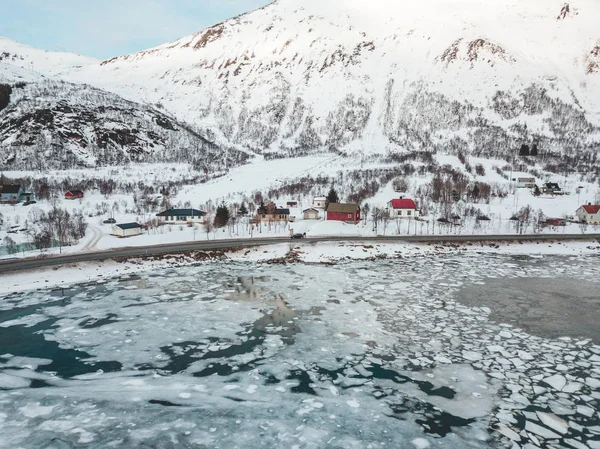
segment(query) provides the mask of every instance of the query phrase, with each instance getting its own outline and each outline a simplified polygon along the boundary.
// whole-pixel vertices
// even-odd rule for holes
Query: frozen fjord
[[[0,424],[4,432],[0,447],[73,447],[77,445],[140,447],[150,444],[162,447],[400,447],[503,447],[552,444],[558,447],[597,447],[599,439],[600,346],[593,327],[579,325],[580,314],[568,315],[580,295],[596,315],[599,303],[588,292],[599,291],[597,257],[561,257],[531,258],[522,256],[463,254],[393,260],[346,262],[331,266],[295,264],[275,265],[222,262],[131,275],[60,290],[10,294],[0,300]],[[567,304],[546,308],[548,282],[561,282],[574,291],[558,292]],[[559,328],[530,325],[536,307],[545,313],[540,321],[561,318],[569,323]],[[535,300],[526,314],[513,313],[514,296],[520,301]],[[513,290],[525,281],[527,288]]]

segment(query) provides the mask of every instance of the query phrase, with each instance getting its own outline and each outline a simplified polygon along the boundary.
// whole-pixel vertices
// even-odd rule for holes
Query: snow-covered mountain
[[[9,76],[8,71],[14,71],[15,69],[21,69],[21,76],[24,77],[32,76],[32,71],[34,74],[53,75],[57,75],[68,69],[80,67],[100,63],[97,59],[82,55],[73,53],[49,51],[43,50],[16,42],[0,36],[0,82],[3,76]]]
[[[208,173],[222,172],[226,168],[244,162],[248,156],[242,152],[219,147],[202,136],[191,127],[154,107],[124,99],[115,94],[84,84],[72,84],[61,79],[60,71],[99,61],[67,53],[45,52],[4,39],[0,42],[0,108],[0,169],[59,169],[83,166],[120,165],[130,162],[188,162]]]
[[[408,149],[462,150],[483,155],[505,154],[520,144],[535,139],[546,151],[598,151],[600,116],[600,3],[596,0],[458,0],[344,0],[278,0],[265,7],[156,48],[69,70],[66,76],[73,81],[89,83],[138,101],[161,105],[180,120],[193,124],[218,144],[281,156],[320,151],[383,153]]]

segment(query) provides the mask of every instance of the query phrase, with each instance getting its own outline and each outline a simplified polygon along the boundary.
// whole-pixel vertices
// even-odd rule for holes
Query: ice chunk
[[[25,406],[19,408],[19,409],[23,415],[29,418],[33,418],[50,414],[56,406],[42,406],[39,402],[32,404],[28,404]]]
[[[521,441],[521,437],[518,433],[508,426],[502,423],[500,423],[496,425],[496,431],[510,439],[517,442]]]
[[[560,435],[546,428],[534,423],[530,421],[526,421],[525,428],[527,431],[540,436],[547,439],[555,439],[560,438]]]
[[[557,390],[561,391],[564,386],[565,386],[566,382],[566,381],[565,377],[559,374],[554,375],[543,379],[543,383],[544,382],[549,385],[556,390]]]
[[[477,361],[482,359],[483,358],[481,353],[476,352],[472,351],[463,351],[462,354],[464,359],[471,361]]]
[[[30,385],[30,381],[26,379],[19,377],[11,376],[7,374],[0,372],[0,389],[12,389],[25,388]]]
[[[563,392],[570,393],[574,393],[578,391],[582,388],[582,384],[578,382],[568,382],[564,388],[562,390]]]
[[[555,431],[561,434],[564,434],[568,432],[569,426],[567,422],[556,415],[538,411],[537,414],[541,422]]]
[[[587,385],[593,389],[600,389],[600,380],[596,378],[588,377],[585,382],[586,382]]]
[[[425,439],[421,438],[417,438],[411,441],[411,443],[418,449],[426,449],[430,447],[430,443]]]
[[[572,439],[565,439],[564,442],[569,446],[575,449],[589,449],[589,447],[583,443],[579,441]]]
[[[590,407],[582,405],[577,405],[576,409],[578,413],[584,416],[588,417],[592,417],[594,413],[594,409],[593,409]]]

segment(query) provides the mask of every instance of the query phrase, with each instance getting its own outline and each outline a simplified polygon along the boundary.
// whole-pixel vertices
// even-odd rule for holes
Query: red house
[[[71,190],[65,193],[65,199],[71,199],[69,200],[79,199],[84,197],[84,195],[83,191],[79,190]]]
[[[327,208],[326,212],[327,220],[332,221],[339,221],[356,224],[360,221],[360,207],[358,204],[348,203],[330,203]]]

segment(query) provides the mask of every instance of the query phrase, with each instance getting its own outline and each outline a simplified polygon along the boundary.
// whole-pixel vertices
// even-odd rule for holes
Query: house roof
[[[125,223],[123,224],[116,224],[115,226],[119,228],[124,230],[129,229],[141,228],[142,226],[138,223]]]
[[[358,204],[350,203],[330,203],[327,208],[327,212],[350,213],[354,213],[358,211],[359,210],[359,206]]]
[[[403,198],[399,199],[392,199],[390,202],[393,209],[407,209],[416,210],[416,206],[415,202],[411,199],[406,199]]]
[[[303,209],[303,213],[305,213],[309,211],[312,211],[319,212],[319,210],[315,208],[314,208],[310,207],[312,208],[308,208],[304,210]]]
[[[83,195],[83,191],[79,190],[70,190],[65,193],[68,194],[70,193],[74,195],[79,195],[79,194]]]
[[[159,217],[166,217],[179,216],[192,217],[197,216],[201,217],[206,215],[206,212],[201,211],[196,209],[169,209],[156,215]]]
[[[264,206],[257,208],[257,214],[262,215],[290,215],[290,209],[288,208],[274,208],[270,209],[265,206]]]
[[[600,212],[600,205],[582,205],[583,209],[589,214],[596,214]]]
[[[21,188],[21,185],[2,185],[0,189],[1,194],[2,193],[9,194],[18,194]]]
[[[319,197],[314,197],[314,201],[325,201],[327,198],[324,196],[317,196]]]

